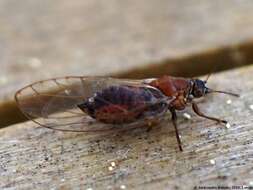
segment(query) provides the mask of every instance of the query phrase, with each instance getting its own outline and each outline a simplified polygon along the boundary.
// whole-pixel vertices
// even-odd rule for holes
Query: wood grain
[[[31,122],[14,125],[0,130],[0,155],[1,159],[0,168],[1,179],[0,184],[0,189],[125,189],[190,189],[201,186],[213,186],[252,185],[253,172],[253,111],[250,107],[253,103],[253,89],[252,78],[253,66],[213,75],[209,81],[209,86],[216,89],[222,89],[240,93],[242,97],[238,99],[222,95],[210,95],[199,104],[203,112],[228,120],[231,125],[230,129],[194,115],[189,108],[185,111],[193,116],[190,120],[184,119],[183,112],[179,114],[179,129],[183,144],[184,152],[179,152],[172,124],[168,121],[148,132],[143,128],[121,133],[97,134],[69,133],[58,132],[40,127]],[[227,105],[227,99],[231,99],[232,103]]]

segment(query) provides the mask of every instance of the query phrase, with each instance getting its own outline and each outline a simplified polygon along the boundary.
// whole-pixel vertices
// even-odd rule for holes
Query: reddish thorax
[[[177,78],[169,76],[164,76],[162,77],[157,79],[150,82],[149,85],[150,85],[157,88],[163,92],[166,96],[170,97],[174,97],[176,98],[175,100],[171,102],[170,106],[176,109],[177,110],[181,110],[185,108],[187,101],[187,97],[189,93],[191,88],[191,81],[183,78]]]

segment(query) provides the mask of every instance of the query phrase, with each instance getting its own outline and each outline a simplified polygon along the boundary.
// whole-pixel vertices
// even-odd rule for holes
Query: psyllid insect
[[[132,80],[96,77],[79,77],[67,77],[57,78],[36,82],[25,87],[16,92],[15,99],[20,109],[26,117],[40,125],[47,128],[64,131],[79,132],[94,132],[120,129],[146,125],[151,126],[150,124],[159,122],[168,110],[171,112],[172,122],[174,126],[179,149],[183,151],[176,123],[177,118],[176,111],[185,109],[187,105],[191,105],[195,113],[200,116],[220,123],[227,124],[227,121],[208,116],[201,112],[194,100],[210,93],[222,93],[238,97],[240,95],[229,92],[213,90],[206,86],[208,78],[204,81],[199,79],[189,79],[166,76],[159,78],[139,80]],[[100,122],[92,122],[95,120]],[[108,125],[100,125],[104,123]]]

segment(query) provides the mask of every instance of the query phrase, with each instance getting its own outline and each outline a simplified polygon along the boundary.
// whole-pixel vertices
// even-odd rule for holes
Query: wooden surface
[[[197,117],[189,109],[185,111],[193,116],[191,120],[184,119],[181,112],[179,118],[179,129],[183,144],[184,152],[178,151],[175,135],[172,124],[168,121],[148,132],[143,128],[122,133],[100,134],[64,133],[42,128],[31,122],[14,125],[0,130],[0,173],[1,177],[0,184],[0,189],[125,189],[191,189],[196,186],[212,186],[253,185],[253,108],[249,107],[253,104],[253,88],[252,79],[253,65],[243,68],[213,75],[209,80],[209,87],[237,92],[242,96],[238,99],[223,95],[210,95],[199,104],[203,112],[228,120],[232,124],[230,128],[218,125],[213,122]],[[226,104],[230,98],[232,103]],[[112,167],[114,161],[116,165]]]
[[[112,75],[116,76],[138,78],[156,76],[167,74],[183,76],[194,76],[207,73],[213,68],[213,64],[218,65],[218,70],[246,64],[253,62],[252,48],[253,18],[252,12],[253,4],[251,0],[238,1],[234,0],[225,1],[215,0],[211,1],[205,0],[189,0],[185,1],[163,0],[154,1],[150,0],[131,1],[133,0],[117,1],[113,0],[101,1],[97,0],[75,1],[62,0],[61,2],[48,0],[44,0],[40,2],[31,0],[1,0],[0,5],[0,88],[0,126],[6,126],[23,120],[13,101],[14,92],[25,85],[40,79],[68,75]]]

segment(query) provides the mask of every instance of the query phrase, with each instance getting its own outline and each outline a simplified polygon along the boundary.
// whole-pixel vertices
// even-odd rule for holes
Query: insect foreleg
[[[211,117],[206,115],[200,111],[198,105],[196,103],[192,103],[192,108],[196,114],[200,116],[201,117],[203,117],[210,120],[217,121],[218,123],[222,123],[227,124],[227,121],[219,119],[220,118]]]

